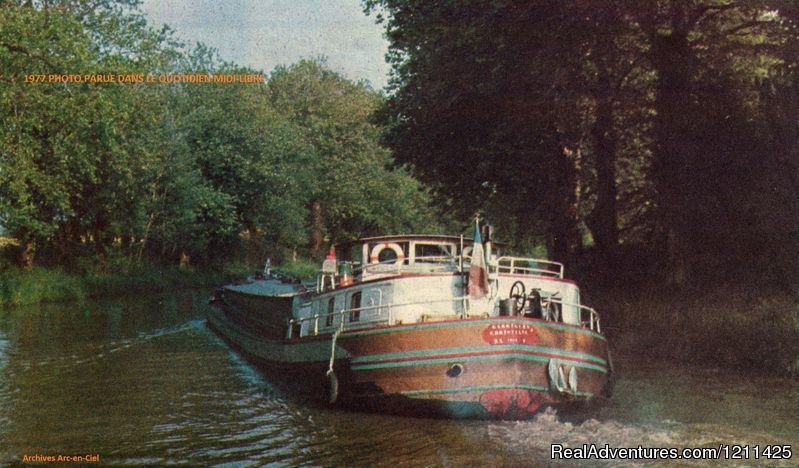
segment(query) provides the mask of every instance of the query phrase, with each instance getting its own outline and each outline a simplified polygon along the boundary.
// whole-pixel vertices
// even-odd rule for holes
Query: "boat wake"
[[[488,428],[488,435],[498,451],[518,460],[530,459],[558,461],[555,447],[580,448],[594,445],[598,450],[605,447],[635,449],[641,447],[649,449],[660,448],[717,448],[721,446],[732,446],[786,444],[790,442],[764,433],[755,433],[731,426],[716,424],[683,423],[666,419],[655,424],[625,423],[614,420],[600,421],[592,418],[579,423],[562,421],[554,410],[548,409],[531,421],[500,423],[493,423]],[[577,460],[577,466],[627,466],[665,460],[620,460]],[[561,463],[573,463],[574,461],[561,459]],[[695,460],[700,466],[704,465],[700,460]]]
[[[538,415],[531,421],[492,424],[489,428],[489,433],[492,440],[501,441],[511,447],[519,447],[526,451],[542,454],[550,455],[552,445],[559,444],[568,447],[580,447],[584,444],[608,445],[612,447],[647,446],[655,447],[668,445],[678,439],[677,431],[668,427],[660,428],[626,425],[616,421],[601,421],[590,419],[580,423],[561,421],[554,410],[549,409]]]
[[[100,344],[87,343],[69,354],[61,354],[36,360],[30,360],[20,359],[20,356],[14,356],[20,369],[29,370],[37,368],[51,368],[68,369],[93,363],[104,359],[118,352],[133,349],[158,339],[189,332],[204,330],[204,320],[198,319],[172,326],[145,332],[140,332],[136,337],[105,341]],[[7,341],[0,340],[0,370],[3,366],[5,352],[4,347],[10,347]]]
[[[227,346],[220,338],[209,331],[209,335],[213,336],[215,340],[218,340],[221,345],[228,349],[228,357],[233,364],[233,368],[236,374],[246,383],[250,390],[254,390],[264,392],[271,395],[276,395],[280,393],[264,376],[259,370],[246,360]]]
[[[9,350],[11,346],[9,341],[0,334],[0,371],[2,371],[6,366],[8,362],[8,356]]]
[[[202,330],[204,321],[202,320],[192,320],[181,324],[145,332],[140,332],[137,337],[127,339],[111,341],[107,342],[96,348],[94,353],[84,358],[74,361],[74,365],[82,365],[96,359],[102,359],[113,353],[140,346],[146,343],[162,338],[193,331]]]
[[[146,341],[189,331],[204,330],[205,328],[204,324],[205,320],[198,319],[192,320],[174,326],[162,328],[146,332],[140,332],[137,340]]]
[[[7,405],[7,401],[10,397],[10,379],[7,378],[4,371],[8,364],[9,358],[8,354],[11,346],[9,341],[0,333],[0,375],[3,378],[0,378],[0,410]],[[4,411],[0,411],[0,436],[2,436],[10,425],[10,419]]]

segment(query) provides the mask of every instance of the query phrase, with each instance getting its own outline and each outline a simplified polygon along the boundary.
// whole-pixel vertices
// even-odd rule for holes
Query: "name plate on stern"
[[[520,323],[492,323],[482,331],[482,337],[484,341],[492,345],[515,344],[536,344],[539,340],[538,333],[532,325]]]

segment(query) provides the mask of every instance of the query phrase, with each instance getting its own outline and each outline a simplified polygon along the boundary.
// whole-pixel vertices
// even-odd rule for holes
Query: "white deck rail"
[[[468,304],[469,296],[462,296],[449,299],[430,301],[428,300],[397,304],[381,304],[341,310],[327,314],[316,314],[306,317],[289,320],[288,327],[287,339],[293,338],[295,326],[313,321],[313,327],[300,332],[300,336],[317,336],[320,332],[320,320],[324,319],[327,324],[327,317],[333,317],[329,325],[324,326],[322,331],[326,333],[341,327],[344,331],[368,328],[378,325],[390,325],[394,324],[393,320],[394,310],[398,308],[428,304],[460,301]],[[589,329],[597,333],[602,334],[599,315],[595,309],[583,305],[566,302],[555,298],[550,298],[542,305],[545,311],[548,303],[560,304],[562,316],[562,307],[573,307],[578,309],[580,313],[580,319],[579,326]],[[469,318],[468,312],[454,315],[447,318],[460,319]],[[364,312],[357,320],[346,320],[345,317],[351,317],[354,312]],[[546,320],[562,323],[562,317],[550,317],[545,319]]]
[[[468,296],[461,296],[452,298],[439,300],[427,300],[396,304],[380,304],[340,310],[332,313],[316,314],[306,317],[289,319],[287,339],[292,339],[294,326],[313,321],[313,328],[305,333],[301,332],[301,336],[317,336],[320,332],[319,320],[324,319],[326,323],[328,317],[335,317],[331,324],[323,327],[330,330],[340,327],[344,320],[343,330],[352,330],[372,327],[376,325],[386,325],[395,324],[393,320],[395,309],[406,307],[430,304],[453,302],[468,302]],[[356,312],[367,312],[355,320],[345,320],[345,316],[349,316]],[[469,317],[466,313],[452,315],[452,317],[463,318]],[[339,319],[337,323],[335,319],[338,315]],[[368,314],[374,311],[378,313]]]
[[[497,270],[499,273],[518,274],[527,274],[532,275],[554,277],[562,279],[564,276],[564,264],[548,260],[533,258],[522,257],[502,256],[497,259]]]
[[[579,325],[601,334],[600,318],[598,312],[593,308],[583,305],[562,301],[561,299],[550,297],[547,302],[561,305],[561,316],[563,306],[577,308],[580,314],[580,321]],[[546,309],[545,303],[542,308]]]
[[[407,259],[399,261],[391,260],[375,263],[360,264],[356,262],[350,262],[352,276],[350,280],[354,283],[359,283],[361,278],[373,278],[384,275],[397,275],[405,273],[456,272],[461,270],[460,256],[430,256],[428,257],[418,257],[415,263],[409,265]],[[487,263],[491,272],[549,277],[564,279],[564,267],[562,263],[539,258],[527,257],[503,256]],[[337,285],[335,273],[320,270],[316,282],[316,291],[321,292],[336,289]],[[471,259],[466,254],[463,259]],[[464,269],[469,267],[464,265]]]

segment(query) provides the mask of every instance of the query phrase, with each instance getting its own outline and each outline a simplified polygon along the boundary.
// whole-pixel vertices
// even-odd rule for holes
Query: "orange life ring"
[[[379,263],[379,257],[380,253],[387,248],[392,250],[395,253],[396,257],[395,265],[401,265],[405,259],[404,252],[401,247],[401,246],[395,243],[382,243],[375,245],[370,254],[370,263],[374,264]]]

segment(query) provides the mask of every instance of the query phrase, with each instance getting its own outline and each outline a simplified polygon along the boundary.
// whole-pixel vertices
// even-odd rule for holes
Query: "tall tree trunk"
[[[578,227],[579,204],[581,192],[578,175],[580,163],[580,152],[563,146],[562,153],[557,160],[557,165],[554,172],[557,193],[550,223],[550,229],[549,252],[552,258],[565,264],[568,271],[576,268],[578,254],[582,246],[580,233]]]
[[[27,240],[23,242],[23,250],[20,256],[20,263],[23,268],[28,271],[32,270],[34,263],[35,257],[36,245],[33,240]]]
[[[108,230],[110,223],[107,217],[104,213],[96,215],[93,223],[92,230],[94,241],[95,252],[100,262],[100,267],[103,272],[108,271],[108,247],[113,240],[108,232]]]
[[[588,220],[589,226],[592,232],[598,253],[604,264],[611,264],[615,254],[619,239],[617,216],[616,156],[617,140],[614,128],[612,100],[606,97],[598,97],[597,102],[596,117],[591,132],[593,140],[597,178],[596,202],[592,213]],[[606,77],[600,80],[599,87],[603,89],[609,89],[609,81]]]
[[[653,171],[655,185],[658,195],[658,206],[662,235],[660,247],[667,266],[668,282],[681,286],[687,279],[687,260],[689,255],[691,227],[687,225],[682,212],[688,208],[684,194],[691,164],[697,156],[692,139],[692,124],[686,116],[697,110],[691,99],[691,77],[696,64],[688,39],[687,12],[682,4],[672,4],[671,31],[667,33],[660,31],[652,33],[651,61],[657,74],[655,108],[657,116],[655,122],[655,145]]]
[[[312,257],[318,256],[322,251],[324,225],[323,220],[323,213],[322,206],[320,201],[314,201],[312,207],[312,227],[310,249],[310,253]]]

